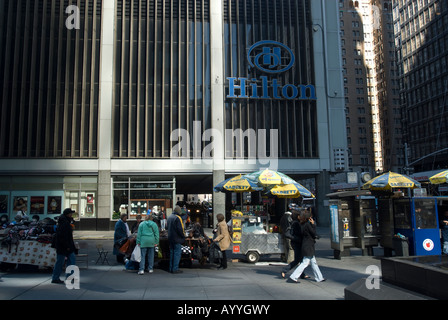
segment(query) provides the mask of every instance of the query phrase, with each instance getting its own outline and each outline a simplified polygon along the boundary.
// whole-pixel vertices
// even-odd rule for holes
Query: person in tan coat
[[[226,224],[224,215],[222,214],[218,214],[217,217],[218,222],[217,227],[217,232],[216,237],[213,241],[218,243],[223,256],[221,260],[220,267],[219,265],[218,270],[227,268],[227,262],[226,251],[229,247],[231,242],[231,238],[229,233],[227,224]]]

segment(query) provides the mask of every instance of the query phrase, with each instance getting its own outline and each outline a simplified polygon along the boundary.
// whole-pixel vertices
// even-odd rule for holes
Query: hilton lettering
[[[267,99],[285,99],[292,100],[296,99],[301,100],[317,100],[316,91],[314,85],[296,85],[288,84],[280,86],[277,79],[273,79],[271,85],[269,86],[267,76],[261,76],[261,89],[260,96],[258,90],[257,79],[254,78],[249,81],[247,78],[242,78],[228,77],[229,83],[229,93],[226,98]],[[239,89],[239,96],[234,92]]]

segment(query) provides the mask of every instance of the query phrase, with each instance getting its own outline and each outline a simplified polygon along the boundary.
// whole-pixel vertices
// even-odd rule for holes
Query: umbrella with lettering
[[[282,198],[314,197],[314,195],[307,189],[299,183],[285,174],[280,172],[271,170],[270,169],[266,169],[250,173],[245,175],[244,177],[257,183],[265,188],[266,193]]]
[[[362,188],[367,189],[379,191],[390,191],[394,188],[407,188],[412,189],[421,187],[421,184],[415,180],[405,175],[400,174],[392,172],[388,172],[374,178],[373,178],[365,183]]]
[[[244,175],[243,177],[263,187],[269,187],[277,185],[282,185],[286,184],[295,183],[296,181],[284,174],[280,172],[268,169],[257,171]]]
[[[269,193],[276,196],[280,198],[297,198],[301,197],[310,198],[314,198],[315,196],[307,189],[299,183],[298,182],[294,182],[294,183],[285,184],[281,185],[277,185],[270,189]]]
[[[440,172],[430,177],[429,179],[432,184],[440,184],[445,183],[447,182],[448,170],[446,170],[441,172]]]
[[[263,189],[263,188],[259,186],[254,182],[246,178],[240,174],[240,175],[227,179],[221,182],[214,187],[214,191],[217,192],[227,192],[225,191],[234,192],[248,192],[259,191]]]

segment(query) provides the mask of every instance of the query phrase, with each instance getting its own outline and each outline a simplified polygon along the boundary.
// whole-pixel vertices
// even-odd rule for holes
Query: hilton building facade
[[[112,230],[119,211],[129,210],[133,215],[155,205],[164,206],[169,214],[176,202],[176,194],[210,194],[217,183],[231,176],[268,167],[288,174],[297,180],[312,179],[317,197],[317,218],[322,226],[330,224],[324,195],[330,192],[329,178],[332,173],[346,169],[346,140],[338,13],[338,1],[278,0],[0,0],[0,193],[0,214],[13,218],[17,210],[24,209],[30,216],[53,217],[67,207],[77,210],[77,229]],[[225,210],[225,194],[213,193],[214,215]]]

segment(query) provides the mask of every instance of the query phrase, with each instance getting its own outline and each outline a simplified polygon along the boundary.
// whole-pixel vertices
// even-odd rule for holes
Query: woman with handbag
[[[136,242],[138,247],[140,247],[141,251],[141,257],[138,274],[143,276],[145,268],[145,264],[149,264],[148,265],[149,274],[153,272],[154,260],[155,246],[157,246],[159,242],[159,231],[158,227],[156,223],[152,221],[152,215],[147,215],[144,222],[139,225],[138,230]]]
[[[229,247],[231,242],[231,238],[229,232],[228,227],[225,221],[225,218],[223,214],[218,214],[217,217],[218,222],[217,227],[216,236],[214,240],[213,241],[218,244],[222,253],[222,257],[220,265],[218,266],[218,270],[225,269],[227,268],[227,262],[226,251]]]

